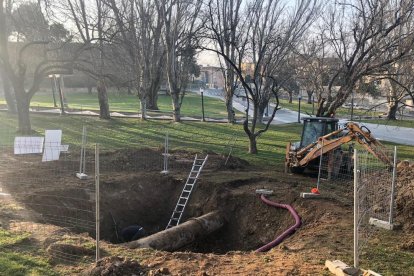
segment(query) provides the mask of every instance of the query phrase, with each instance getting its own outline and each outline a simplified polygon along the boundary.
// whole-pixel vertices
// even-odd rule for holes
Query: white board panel
[[[61,146],[62,130],[45,130],[45,135],[44,150],[42,160],[42,162],[50,161],[59,160],[61,148]]]
[[[44,138],[42,137],[15,137],[14,144],[14,154],[18,155],[21,154],[27,154],[42,153],[43,151],[43,146]]]

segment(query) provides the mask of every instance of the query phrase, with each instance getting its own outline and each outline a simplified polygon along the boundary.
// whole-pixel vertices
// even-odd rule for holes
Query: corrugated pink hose
[[[261,200],[268,205],[276,207],[281,208],[287,209],[295,219],[295,224],[290,227],[286,230],[274,240],[256,250],[256,252],[264,252],[269,250],[279,244],[286,238],[295,232],[297,228],[301,227],[301,220],[298,214],[294,208],[291,205],[283,204],[276,203],[267,199],[265,195],[261,195]]]

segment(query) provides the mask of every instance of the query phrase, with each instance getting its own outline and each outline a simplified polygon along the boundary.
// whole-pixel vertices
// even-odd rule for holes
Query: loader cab
[[[300,148],[305,147],[315,142],[318,138],[334,131],[338,129],[338,119],[334,118],[316,117],[304,117],[302,119],[304,123],[301,137]]]

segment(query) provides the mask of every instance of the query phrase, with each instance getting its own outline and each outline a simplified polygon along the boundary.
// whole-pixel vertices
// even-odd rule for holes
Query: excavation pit
[[[119,232],[124,227],[135,224],[143,226],[148,234],[156,233],[165,229],[183,187],[195,154],[182,151],[173,153],[170,162],[171,173],[161,175],[162,151],[146,149],[144,150],[128,150],[105,152],[101,154],[100,179],[100,234],[102,239],[115,244],[120,243]],[[226,220],[225,225],[217,231],[178,250],[187,251],[223,254],[230,251],[247,251],[254,250],[272,240],[293,222],[287,211],[267,206],[261,202],[254,190],[265,188],[273,189],[269,180],[263,177],[249,177],[249,164],[242,159],[230,158],[227,168],[223,165],[228,156],[210,154],[208,163],[192,195],[182,219],[182,223],[193,217],[198,217],[215,210],[221,211]],[[88,232],[91,237],[95,237],[94,219],[95,193],[95,179],[80,180],[75,177],[77,162],[73,161],[77,157],[68,155],[65,160],[49,163],[39,163],[35,157],[25,157],[25,162],[29,165],[22,169],[15,170],[4,177],[12,182],[13,177],[25,185],[9,185],[8,190],[25,206],[36,214],[32,219],[66,227],[77,233]],[[278,187],[278,192],[275,196],[280,202],[291,203],[296,195],[285,187]],[[87,162],[87,173],[93,175],[93,162]],[[17,157],[16,162],[22,162]]]

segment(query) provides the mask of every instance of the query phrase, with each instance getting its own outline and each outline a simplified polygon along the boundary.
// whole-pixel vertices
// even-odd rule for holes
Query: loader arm
[[[319,157],[322,153],[325,154],[330,152],[338,148],[347,143],[355,140],[356,141],[377,158],[388,165],[392,166],[392,162],[385,152],[384,147],[380,142],[373,137],[368,129],[366,131],[354,123],[348,123],[344,128],[333,132],[321,137],[319,137],[317,141],[309,145],[297,152],[298,165],[302,167],[306,166],[309,162]],[[346,130],[348,130],[348,133],[341,137],[332,139],[328,139],[339,134]]]

